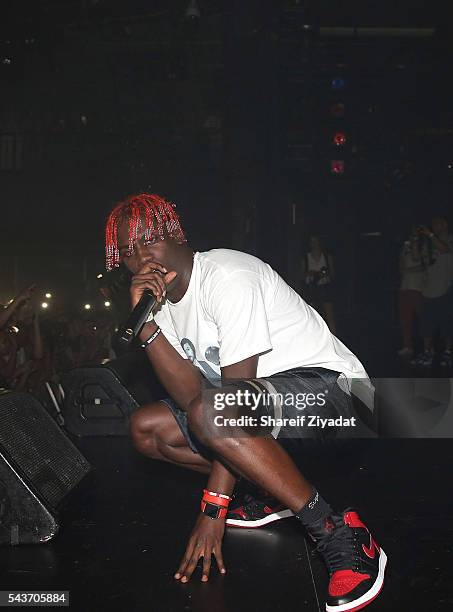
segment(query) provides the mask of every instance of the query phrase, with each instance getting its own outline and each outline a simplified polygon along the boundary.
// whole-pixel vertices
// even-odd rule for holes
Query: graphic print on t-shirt
[[[209,381],[213,383],[219,382],[221,377],[214,369],[212,369],[206,361],[201,361],[197,359],[195,347],[191,340],[187,338],[182,338],[180,343],[182,348],[187,356],[190,362],[201,370]],[[216,363],[215,358],[217,359],[217,364],[219,364],[219,347],[208,347],[205,352],[205,357],[213,363]]]
[[[206,349],[205,353],[205,357],[209,362],[213,363],[218,366],[220,365],[219,347],[215,346],[210,346]]]

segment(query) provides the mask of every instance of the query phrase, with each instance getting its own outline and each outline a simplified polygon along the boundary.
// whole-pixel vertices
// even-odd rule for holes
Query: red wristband
[[[229,496],[221,493],[214,492],[204,489],[203,491],[203,495],[202,499],[207,502],[227,508],[232,499],[233,498]]]
[[[213,519],[226,517],[228,510],[229,504],[232,498],[224,494],[214,492],[204,489],[201,504],[201,511]]]

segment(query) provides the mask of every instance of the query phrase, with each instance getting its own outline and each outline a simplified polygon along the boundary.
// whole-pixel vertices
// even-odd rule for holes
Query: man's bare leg
[[[187,443],[176,421],[167,405],[163,402],[157,402],[139,408],[131,415],[130,426],[131,437],[136,450],[148,457],[167,462],[202,473],[209,474],[211,469],[211,462],[206,459],[199,454],[193,452]]]
[[[265,490],[296,514],[310,499],[313,493],[313,486],[304,477],[285,450],[273,438],[261,437],[221,437],[213,424],[204,413],[206,407],[200,397],[193,401],[188,410],[189,425],[191,429],[204,445],[211,449],[237,473]]]

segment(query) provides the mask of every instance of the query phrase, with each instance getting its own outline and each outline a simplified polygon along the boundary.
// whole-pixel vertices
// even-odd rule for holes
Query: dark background
[[[199,0],[199,19],[187,17],[188,0],[24,0],[2,4],[0,27],[0,189],[1,220],[0,251],[0,301],[6,302],[26,283],[34,280],[55,293],[54,302],[77,304],[97,299],[96,275],[103,269],[103,226],[108,211],[122,196],[144,189],[162,194],[177,203],[195,248],[231,247],[254,253],[272,264],[295,288],[300,288],[300,261],[309,231],[321,233],[335,257],[340,287],[337,308],[344,322],[360,312],[374,312],[392,326],[398,251],[412,221],[428,223],[434,213],[449,214],[453,177],[453,130],[451,70],[453,51],[447,2],[345,2],[289,0]],[[332,160],[344,160],[344,174],[331,173]],[[345,133],[347,143],[336,147],[332,139],[337,131]],[[332,104],[343,103],[343,117],[333,115]]]

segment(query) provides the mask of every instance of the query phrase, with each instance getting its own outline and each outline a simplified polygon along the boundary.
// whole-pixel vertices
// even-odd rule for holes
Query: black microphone
[[[123,347],[128,346],[133,339],[139,334],[151,311],[156,303],[156,299],[152,292],[147,289],[143,293],[139,301],[132,311],[123,327],[121,329],[118,339],[118,343]]]

